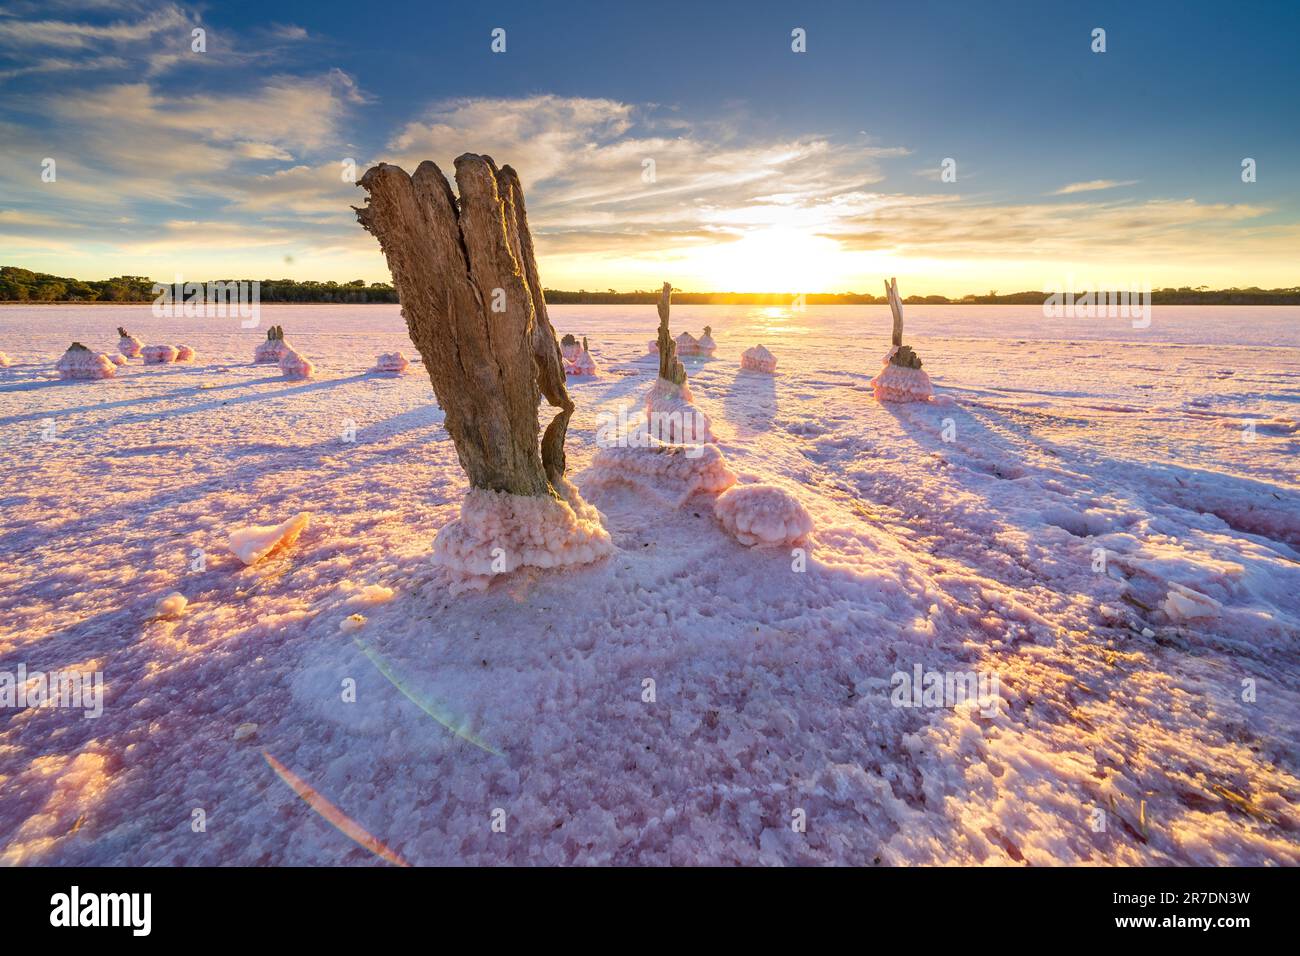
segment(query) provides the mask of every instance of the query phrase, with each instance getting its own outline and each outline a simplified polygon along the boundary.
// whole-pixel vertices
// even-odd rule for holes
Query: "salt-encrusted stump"
[[[702,336],[697,342],[697,348],[698,354],[706,356],[712,356],[716,350],[716,343],[711,335],[711,326],[706,325]]]
[[[101,379],[114,377],[117,367],[105,354],[94,352],[79,342],[73,342],[55,365],[62,379]]]
[[[291,347],[286,347],[282,352],[278,365],[283,377],[290,380],[306,380],[313,377],[315,370],[314,364]]]
[[[267,332],[267,339],[259,344],[255,349],[253,363],[279,363],[281,359],[290,348],[284,337],[284,331],[282,327],[277,325],[269,328]]]
[[[669,324],[672,286],[665,281],[657,308],[660,318],[658,333],[659,376],[646,398],[647,423],[651,435],[662,441],[674,444],[695,444],[715,441],[708,416],[695,406],[687,381],[685,368],[677,357],[677,344],[670,333]]]
[[[390,353],[380,353],[377,357],[373,371],[378,373],[395,374],[400,375],[406,373],[410,363],[400,351]]]
[[[771,352],[760,344],[746,350],[742,353],[741,366],[745,370],[758,372],[771,373],[775,371],[777,360]]]
[[[684,367],[677,358],[676,344],[671,334],[669,325],[672,287],[670,283],[664,282],[660,299],[656,306],[660,320],[657,332],[656,351],[659,356],[659,378],[684,387],[686,381],[686,373]]]
[[[156,364],[167,364],[176,361],[179,351],[175,346],[163,344],[145,346],[141,353],[145,365]]]
[[[577,352],[572,360],[566,361],[565,366],[566,375],[578,377],[594,376],[598,370],[589,350],[587,338],[584,336]]]
[[[911,348],[902,343],[903,327],[902,303],[897,290],[897,278],[891,278],[885,284],[893,319],[892,344],[884,359],[882,370],[871,382],[875,396],[879,401],[904,402],[927,401],[933,397],[933,390],[928,376],[922,369],[921,360]]]
[[[120,337],[119,344],[119,350],[121,354],[129,358],[139,357],[142,347],[142,342],[137,338],[132,335],[123,327],[118,327],[117,331]]]
[[[422,162],[412,176],[394,165],[380,164],[368,170],[358,183],[369,195],[368,205],[356,209],[359,222],[377,238],[391,270],[410,336],[422,357],[470,487],[459,519],[438,532],[433,557],[452,572],[453,586],[485,587],[491,576],[525,564],[544,567],[593,561],[613,550],[598,514],[565,478],[564,439],[574,406],[567,392],[560,348],[547,314],[518,177],[509,166],[498,169],[490,157],[467,153],[455,160],[458,199],[443,173],[433,162]],[[539,442],[538,402],[541,395],[558,410]]]

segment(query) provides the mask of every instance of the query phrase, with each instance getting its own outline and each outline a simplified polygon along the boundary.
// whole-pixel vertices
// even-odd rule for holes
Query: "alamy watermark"
[[[912,672],[896,671],[891,677],[891,704],[896,707],[955,708],[968,703],[974,705],[984,717],[996,717],[1000,695],[999,678],[997,672],[953,671],[927,671],[917,662]]]
[[[238,317],[242,328],[256,328],[260,322],[260,280],[189,282],[179,272],[172,284],[155,283],[150,291],[155,297],[152,307],[153,316],[161,318],[194,318],[198,317],[219,318]]]
[[[50,925],[54,927],[128,927],[136,937],[148,936],[151,931],[151,893],[104,893],[82,892],[79,886],[73,884],[68,893],[56,893],[51,898]]]
[[[84,710],[83,716],[88,719],[101,717],[103,710],[103,672],[55,671],[47,673],[39,671],[28,672],[25,664],[19,664],[16,672],[0,671],[0,708],[29,708],[52,707]]]
[[[693,406],[684,404],[669,411],[655,411],[648,414],[648,422],[639,414],[630,414],[628,405],[620,405],[617,412],[602,411],[597,415],[596,443],[599,448],[621,447],[644,448],[660,443],[685,446],[685,458],[695,459],[703,455],[708,428],[707,419]]]
[[[1054,284],[1048,287],[1049,294],[1043,305],[1043,315],[1048,318],[1130,318],[1134,329],[1145,329],[1151,325],[1152,290],[1149,283],[1105,290],[1078,292],[1072,291],[1078,287],[1072,276],[1068,276],[1064,288]]]

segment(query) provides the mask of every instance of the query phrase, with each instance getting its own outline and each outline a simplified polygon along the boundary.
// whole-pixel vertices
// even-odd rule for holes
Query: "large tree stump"
[[[509,166],[498,169],[490,157],[467,153],[455,159],[458,200],[438,166],[426,160],[412,174],[382,163],[368,170],[358,183],[369,193],[369,205],[356,209],[359,222],[376,237],[387,260],[412,341],[422,357],[471,491],[462,507],[460,521],[443,528],[435,542],[435,557],[457,572],[476,577],[471,586],[481,586],[483,577],[525,564],[552,566],[593,560],[611,549],[598,515],[564,478],[566,430],[574,406],[567,393],[559,344],[547,314],[518,177]],[[539,441],[538,396],[559,409]]]
[[[390,267],[412,341],[421,354],[458,455],[473,487],[529,496],[554,494],[565,469],[564,440],[573,405],[566,391],[559,347],[546,310],[518,178],[509,165],[499,170],[490,157],[466,153],[455,160],[459,202],[438,166],[426,160],[411,177],[394,165],[380,164],[367,171],[358,184],[369,192],[369,205],[356,210],[360,223],[378,239]],[[539,393],[560,410],[547,427],[539,449],[537,412]]]

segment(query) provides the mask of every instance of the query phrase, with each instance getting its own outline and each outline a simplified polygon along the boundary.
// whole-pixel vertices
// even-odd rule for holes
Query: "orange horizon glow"
[[[1228,257],[1215,250],[1193,247],[1165,248],[1145,259],[1139,254],[1116,259],[1114,244],[1078,245],[1048,254],[1004,247],[1005,256],[968,247],[948,253],[941,245],[925,255],[888,248],[855,250],[826,231],[826,223],[809,223],[792,216],[791,221],[751,226],[729,238],[714,242],[688,242],[652,251],[620,245],[548,254],[549,235],[540,228],[536,236],[539,269],[545,288],[568,291],[655,291],[666,280],[681,292],[787,295],[859,293],[882,295],[884,278],[896,276],[905,295],[943,295],[957,300],[964,296],[1037,290],[1137,287],[1162,288],[1292,288],[1300,285],[1293,257],[1285,244]],[[196,243],[162,252],[154,248],[128,247],[89,253],[4,255],[7,264],[64,277],[99,280],[125,275],[143,275],[160,282],[173,282],[178,271],[190,280],[204,282],[222,278],[391,283],[391,276],[379,250],[360,236],[354,246],[325,250],[295,249],[293,255]]]

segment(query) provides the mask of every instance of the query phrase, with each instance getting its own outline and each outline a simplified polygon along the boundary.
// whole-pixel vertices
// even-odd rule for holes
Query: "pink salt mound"
[[[616,484],[627,485],[662,500],[671,507],[681,507],[695,492],[718,493],[733,485],[737,479],[716,446],[707,444],[692,446],[665,444],[645,435],[642,443],[623,446],[601,447],[584,477],[584,487],[593,488]]]
[[[290,350],[288,345],[282,340],[273,340],[269,339],[261,342],[256,346],[253,359],[254,363],[278,363],[286,351]]]
[[[599,512],[581,498],[574,486],[562,480],[561,499],[523,496],[482,489],[471,489],[462,503],[460,517],[441,529],[434,540],[433,562],[449,571],[451,592],[485,589],[494,577],[524,566],[551,568],[591,563],[615,551],[608,532],[602,526]]]
[[[802,504],[783,488],[767,484],[749,484],[734,486],[719,496],[714,505],[715,514],[725,529],[743,544],[751,546],[789,546],[799,543],[813,530],[813,520]]]
[[[164,364],[173,362],[177,359],[178,351],[173,345],[150,345],[144,347],[141,354],[145,364]]]
[[[659,349],[657,340],[650,340],[648,344],[648,353],[657,355],[659,353]]]
[[[121,354],[129,358],[140,356],[142,347],[141,341],[132,335],[127,334],[120,336],[118,349]]]
[[[895,350],[891,348],[885,359],[882,371],[870,381],[876,400],[900,403],[926,401],[933,399],[933,389],[927,374],[920,368],[911,368],[895,365],[889,361]]]
[[[716,441],[708,415],[694,405],[692,395],[687,384],[678,385],[662,378],[658,378],[646,397],[646,418],[649,431],[657,440],[672,444],[696,444]]]
[[[698,353],[705,356],[712,356],[716,350],[716,343],[707,331],[698,341],[697,345]]]
[[[83,347],[81,348],[69,348],[55,365],[62,379],[78,379],[87,380],[102,379],[114,377],[116,370],[114,363],[104,353],[95,353]]]
[[[399,351],[391,353],[382,353],[377,356],[374,371],[384,373],[402,374],[409,368],[409,362],[403,354]]]
[[[597,371],[597,366],[589,352],[582,350],[576,358],[566,364],[565,371],[568,376],[594,376]]]
[[[279,361],[279,368],[284,378],[298,380],[311,378],[315,372],[314,364],[291,348],[287,347]]]
[[[575,341],[568,343],[561,343],[561,350],[562,358],[568,362],[573,362],[580,356],[583,350],[581,344]]]
[[[683,331],[676,339],[677,354],[680,356],[690,356],[699,354],[699,344],[697,339],[688,332]]]
[[[119,353],[115,353],[107,355],[111,362],[112,361],[114,365],[120,367],[126,365],[128,360],[127,357]]]
[[[193,361],[195,357],[195,351],[192,347],[185,345],[176,346],[177,353],[175,361],[180,362],[184,362]]]
[[[743,369],[753,371],[771,373],[775,371],[777,361],[770,351],[760,344],[747,350],[742,354],[741,365]]]

